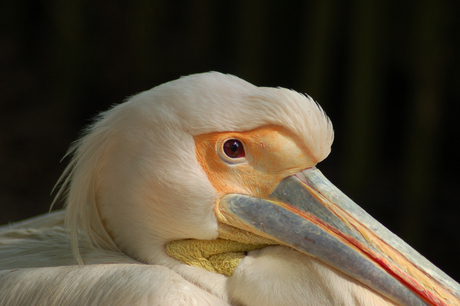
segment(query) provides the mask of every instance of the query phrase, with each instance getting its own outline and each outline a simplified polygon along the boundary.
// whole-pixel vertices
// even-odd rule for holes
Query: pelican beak
[[[218,219],[223,223],[272,239],[322,261],[334,268],[358,280],[393,301],[402,305],[460,305],[460,286],[399,238],[375,220],[325,178],[320,171],[313,167],[282,180],[268,198],[264,199],[238,194],[228,194],[222,197],[216,208]]]

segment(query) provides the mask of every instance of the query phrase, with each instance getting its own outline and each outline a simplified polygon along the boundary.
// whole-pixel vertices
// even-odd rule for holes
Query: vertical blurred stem
[[[49,62],[53,63],[51,70],[52,95],[49,106],[57,116],[65,117],[78,106],[79,95],[79,91],[84,75],[86,67],[81,64],[86,58],[88,46],[84,28],[83,13],[84,3],[80,0],[71,0],[63,2],[58,1],[53,4],[49,4],[50,13],[56,32],[52,32],[55,36],[50,54],[52,58]]]
[[[424,222],[428,216],[430,205],[435,205],[433,190],[434,179],[436,138],[438,129],[439,111],[439,105],[442,97],[442,80],[444,47],[442,37],[442,1],[429,0],[422,1],[415,12],[415,26],[412,52],[413,58],[413,71],[415,83],[414,99],[412,103],[409,121],[409,132],[406,143],[404,164],[405,170],[405,205],[403,209],[403,235],[407,241],[417,248],[421,243],[424,236],[422,232]]]
[[[346,111],[345,146],[344,182],[351,194],[358,194],[363,192],[373,167],[372,163],[377,152],[375,139],[379,138],[377,116],[380,105],[380,92],[381,76],[380,67],[381,63],[380,48],[382,40],[378,27],[379,23],[380,1],[376,0],[355,0],[353,5],[350,51],[350,64],[348,86],[348,102]]]
[[[212,40],[211,34],[213,25],[212,20],[213,11],[212,10],[214,3],[210,0],[203,0],[201,1],[197,1],[192,3],[191,15],[192,19],[189,31],[191,39],[190,50],[193,54],[195,58],[199,54],[206,54],[211,48]]]
[[[268,53],[264,51],[265,41],[265,35],[267,35],[266,27],[268,20],[268,6],[270,2],[259,0],[252,1],[242,1],[241,4],[239,13],[237,50],[238,70],[238,75],[250,82],[259,85],[263,82],[264,68],[264,56]]]
[[[161,23],[164,12],[163,2],[152,0],[136,0],[131,2],[131,9],[127,15],[128,31],[129,40],[130,44],[129,48],[130,64],[134,66],[133,69],[136,73],[139,83],[154,71],[161,71],[163,62],[157,60],[161,53],[161,44],[158,40],[158,34],[161,29]]]
[[[75,111],[77,111],[81,103],[81,90],[86,72],[89,68],[82,64],[86,62],[88,53],[88,42],[84,25],[84,2],[81,0],[70,0],[68,1],[47,2],[47,7],[54,31],[50,32],[52,36],[49,41],[46,49],[50,58],[46,62],[51,64],[49,68],[48,103],[39,106],[42,110],[46,108],[49,116],[47,118],[56,118],[56,122],[48,122],[47,125],[57,128],[53,133],[53,138],[67,139],[68,135],[63,136],[70,131],[61,129],[67,125],[59,124],[60,121],[72,118]],[[53,207],[59,207],[58,204]],[[45,36],[44,39],[49,38]]]
[[[304,37],[302,46],[302,50],[300,62],[300,74],[299,79],[300,83],[298,86],[299,90],[305,91],[315,99],[319,99],[325,95],[325,86],[327,83],[326,76],[329,75],[329,69],[331,65],[331,56],[333,53],[333,46],[335,23],[337,19],[337,12],[335,8],[337,4],[334,0],[325,0],[321,1],[313,1],[305,14],[304,19],[305,20],[303,33]],[[321,103],[324,106],[323,100]]]

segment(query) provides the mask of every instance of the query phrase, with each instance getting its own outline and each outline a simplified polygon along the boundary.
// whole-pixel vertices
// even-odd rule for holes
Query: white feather
[[[59,197],[68,186],[66,221],[71,230],[74,251],[78,230],[85,234],[92,245],[114,250],[119,249],[142,262],[155,263],[163,261],[166,255],[162,247],[167,241],[189,238],[202,239],[215,239],[217,235],[217,223],[214,216],[213,207],[217,194],[197,161],[193,136],[215,131],[245,131],[266,125],[281,125],[298,135],[319,161],[328,156],[333,138],[332,125],[320,107],[308,97],[287,89],[259,88],[236,77],[214,72],[185,77],[159,86],[139,94],[106,112],[89,128],[87,134],[74,144],[70,151],[73,158],[62,178],[64,182]]]
[[[225,305],[230,302],[239,305],[370,305],[370,299],[377,305],[393,305],[365,287],[316,260],[285,247],[269,247],[249,253],[230,278],[180,263],[166,254],[164,246],[168,241],[187,238],[212,239],[217,237],[217,223],[213,208],[217,194],[196,159],[194,136],[215,131],[245,131],[268,125],[283,126],[300,137],[316,159],[321,162],[329,153],[333,137],[332,125],[320,107],[308,97],[287,89],[257,87],[233,76],[212,72],[185,77],[141,93],[104,113],[69,150],[72,160],[61,178],[62,186],[56,197],[66,196],[66,230],[63,226],[64,214],[60,212],[0,229],[0,305]],[[343,284],[345,290],[339,293],[331,288],[333,283]]]

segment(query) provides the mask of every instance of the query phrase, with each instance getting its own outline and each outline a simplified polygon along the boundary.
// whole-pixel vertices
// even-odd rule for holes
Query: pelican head
[[[134,96],[104,113],[71,148],[72,160],[62,177],[63,185],[58,195],[66,194],[66,222],[71,230],[74,253],[81,263],[77,242],[79,234],[93,246],[121,251],[142,263],[175,266],[180,265],[166,253],[165,246],[172,241],[188,239],[211,240],[223,237],[230,227],[289,247],[289,251],[315,258],[353,278],[390,300],[406,305],[457,305],[460,291],[456,283],[368,215],[337,189],[316,169],[316,165],[328,156],[333,139],[332,124],[321,108],[309,97],[288,89],[257,87],[234,76],[212,72],[183,77]]]

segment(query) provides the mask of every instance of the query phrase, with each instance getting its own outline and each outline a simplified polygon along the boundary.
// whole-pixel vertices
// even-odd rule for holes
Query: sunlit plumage
[[[237,194],[257,199],[268,199],[283,180],[305,169],[312,169],[329,154],[333,138],[332,124],[322,110],[311,98],[287,89],[257,87],[233,76],[212,72],[184,77],[143,92],[104,113],[71,148],[72,159],[61,180],[62,187],[57,196],[66,196],[66,210],[2,228],[0,232],[0,305],[229,305],[398,305],[394,298],[368,286],[334,267],[288,246],[276,245],[249,252],[230,277],[181,263],[166,253],[165,245],[171,241],[186,239],[211,240],[218,238],[223,222],[238,227],[225,211],[227,195]],[[241,139],[247,154],[239,159],[230,158],[220,151],[224,141],[233,138]],[[458,284],[449,279],[440,292],[442,304],[458,305]],[[279,242],[280,238],[241,226],[243,230],[256,233]],[[343,221],[351,227],[360,227],[351,221]],[[369,249],[373,252],[380,247],[373,245]],[[411,274],[408,279],[417,278]]]

